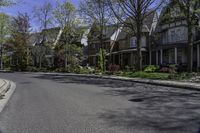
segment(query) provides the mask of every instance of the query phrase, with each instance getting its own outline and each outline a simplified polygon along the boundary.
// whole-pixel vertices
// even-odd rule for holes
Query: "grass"
[[[189,79],[194,75],[187,73],[165,73],[157,72],[151,73],[140,71],[136,72],[122,72],[115,75],[120,76],[133,78],[137,78],[150,79],[167,80],[182,80]]]
[[[133,78],[139,78],[154,79],[160,79],[164,80],[165,79],[169,79],[170,75],[169,73],[159,73],[157,72],[153,73],[149,73],[140,71],[138,72],[125,72],[119,75],[120,76],[128,77]]]

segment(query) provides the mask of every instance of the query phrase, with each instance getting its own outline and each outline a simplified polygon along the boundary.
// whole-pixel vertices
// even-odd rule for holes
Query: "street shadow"
[[[101,93],[112,96],[120,96],[128,102],[133,106],[131,108],[123,109],[125,108],[120,109],[120,104],[118,110],[104,110],[97,114],[99,119],[102,120],[111,127],[126,127],[129,129],[147,129],[151,129],[154,131],[161,133],[200,133],[200,91],[192,91],[185,89],[181,89],[169,87],[163,87],[154,85],[150,85],[125,81],[113,80],[97,78],[91,78],[61,75],[47,75],[43,74],[33,76],[34,78],[50,80],[61,83],[74,84],[81,84],[94,85],[100,87],[109,87],[109,89],[102,89],[103,91]]]
[[[176,115],[171,115],[175,112],[174,111],[166,112],[161,111],[161,109],[157,110],[159,111],[152,110],[154,111],[149,110],[144,111],[142,108],[134,109],[128,108],[130,109],[119,109],[115,111],[111,110],[104,110],[104,112],[99,113],[98,116],[99,119],[103,119],[105,123],[109,125],[111,127],[125,127],[130,130],[133,129],[133,131],[144,131],[152,131],[162,133],[199,133],[198,128],[199,122],[200,124],[199,116],[188,118],[184,117],[182,114],[187,112],[181,111],[180,114],[176,113]]]
[[[128,87],[132,87],[136,85],[136,84],[136,83],[123,81],[117,82],[114,80],[108,80],[100,78],[96,79],[97,78],[90,78],[73,76],[69,76],[63,75],[65,76],[60,75],[48,74],[49,75],[43,74],[39,75],[32,76],[35,78],[44,79],[52,80],[60,83],[77,84],[83,84],[92,85],[96,85],[100,87],[106,87],[117,88]],[[139,85],[141,84],[137,84],[138,85]]]
[[[109,95],[120,96],[128,96],[129,102],[133,103],[133,107],[126,109],[118,109],[117,111],[109,110],[105,110],[99,114],[99,118],[104,120],[108,124],[111,126],[121,126],[129,128],[141,129],[146,128],[144,127],[157,131],[155,132],[184,133],[200,133],[200,96],[200,92],[192,91],[176,90],[170,89],[172,90],[161,90],[160,91],[158,87],[156,90],[152,89],[149,91],[141,91],[137,89],[123,90],[107,90],[105,93]]]

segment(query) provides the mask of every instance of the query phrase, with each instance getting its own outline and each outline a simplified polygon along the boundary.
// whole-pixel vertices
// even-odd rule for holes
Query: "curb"
[[[16,84],[14,82],[10,81],[9,80],[9,85],[6,85],[8,86],[4,88],[7,88],[4,94],[3,99],[0,99],[0,114],[2,111],[5,107],[11,97],[15,90],[16,86]]]

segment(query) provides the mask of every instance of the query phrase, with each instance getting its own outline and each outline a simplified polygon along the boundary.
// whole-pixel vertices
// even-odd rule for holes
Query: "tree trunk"
[[[137,23],[137,31],[136,35],[137,41],[136,39],[137,47],[137,57],[138,55],[137,63],[138,67],[137,65],[138,69],[138,70],[142,71],[142,58],[141,43],[141,24],[143,23]]]
[[[137,37],[137,51],[138,61],[137,59],[138,65],[138,70],[142,71],[142,57],[141,44],[141,37],[139,32],[139,34],[137,33],[138,34]]]
[[[41,57],[39,57],[39,68],[41,69],[42,68],[42,64]]]
[[[0,68],[2,71],[3,67],[3,44],[1,44],[1,55],[0,59],[1,57],[0,61],[1,59],[0,66],[1,64]]]
[[[143,24],[143,21],[141,17],[143,16],[141,16],[142,12],[141,1],[139,0],[137,2],[137,16],[136,23],[137,31],[136,35],[137,41],[137,50],[138,62],[137,60],[138,64],[138,70],[142,71],[142,59],[141,44],[141,36]]]
[[[189,17],[187,22],[188,24],[188,72],[192,72],[193,70],[193,40],[192,25],[190,19]]]
[[[64,29],[62,28],[61,28],[58,34],[54,43],[53,44],[54,48],[55,47],[60,39]]]
[[[103,39],[103,30],[101,31],[100,40],[100,49],[102,49],[101,55],[102,57],[102,62],[103,66],[102,67],[104,73],[105,71],[105,59],[104,55],[103,42],[104,42]],[[103,28],[102,27],[102,29],[103,29]]]
[[[64,61],[64,66],[66,70],[68,65],[67,58],[67,48],[68,44],[66,43],[64,44],[66,44],[65,48]],[[68,50],[69,52],[69,49]],[[69,55],[68,54],[68,56],[69,56]]]

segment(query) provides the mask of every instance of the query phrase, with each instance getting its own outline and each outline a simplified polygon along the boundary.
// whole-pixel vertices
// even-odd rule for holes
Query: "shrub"
[[[114,64],[110,64],[108,68],[110,69],[108,70],[112,73],[116,73],[115,72],[119,71],[120,67],[119,65]]]
[[[150,73],[155,72],[156,72],[160,69],[159,68],[158,66],[150,65],[144,68],[144,72]]]
[[[27,69],[28,72],[39,72],[40,71],[39,68],[31,66],[28,66]]]
[[[170,74],[169,79],[174,80],[180,80],[189,79],[197,75],[193,73],[172,73],[174,74]]]
[[[160,72],[167,73],[171,72],[170,71],[170,68],[166,67],[162,67],[160,70]]]
[[[53,71],[58,72],[65,72],[65,68],[57,68]]]
[[[128,66],[125,66],[125,70],[128,72],[132,69]]]
[[[176,73],[177,69],[176,65],[170,65],[167,67],[162,67],[160,70],[160,72],[167,73]]]

